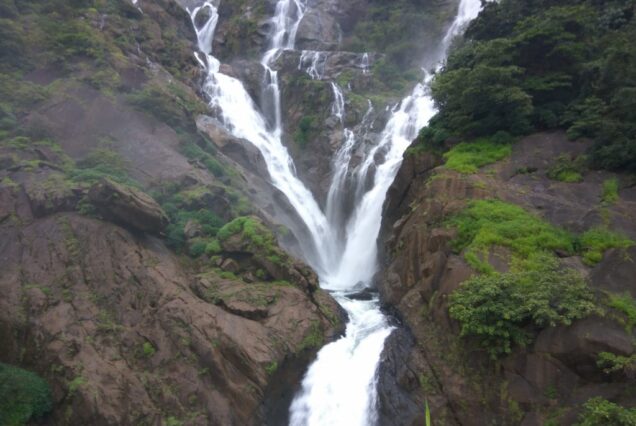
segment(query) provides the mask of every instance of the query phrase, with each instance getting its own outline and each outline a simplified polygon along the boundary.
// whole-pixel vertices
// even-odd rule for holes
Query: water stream
[[[406,97],[391,109],[391,115],[376,145],[368,148],[361,164],[352,171],[352,152],[360,135],[349,129],[343,128],[343,142],[332,160],[333,175],[324,212],[319,206],[312,194],[296,175],[293,162],[281,139],[283,131],[278,73],[275,69],[275,62],[284,50],[294,50],[296,33],[307,7],[303,0],[278,0],[272,20],[269,45],[261,60],[265,73],[262,89],[262,109],[256,105],[239,80],[219,72],[219,62],[212,54],[212,42],[218,18],[217,7],[207,1],[189,11],[198,39],[197,59],[207,73],[204,90],[209,99],[210,107],[229,132],[254,144],[263,155],[273,185],[283,192],[304,223],[311,237],[301,240],[302,256],[319,274],[321,287],[329,291],[348,314],[349,320],[344,337],[323,347],[305,375],[301,387],[290,408],[290,425],[374,425],[377,419],[376,400],[376,374],[383,346],[392,329],[380,308],[378,299],[362,300],[353,296],[372,285],[372,279],[377,270],[377,242],[386,194],[398,171],[404,152],[419,131],[435,113],[433,102],[428,92],[429,75]],[[461,0],[457,16],[444,37],[437,62],[442,60],[452,39],[480,11],[480,0]],[[315,79],[323,79],[325,52],[302,51],[298,67]],[[345,96],[336,82],[331,82],[334,98],[332,113],[342,124],[345,114]],[[353,210],[345,213],[342,207],[347,188],[355,188]],[[361,64],[365,73],[370,72],[368,54],[363,54]],[[373,109],[371,104],[360,129]],[[269,111],[268,117],[259,111]]]

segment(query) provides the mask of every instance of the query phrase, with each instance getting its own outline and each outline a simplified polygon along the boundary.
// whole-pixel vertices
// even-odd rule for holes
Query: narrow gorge
[[[633,425],[636,420],[635,356],[636,196],[633,101],[635,53],[627,41],[634,33],[634,1],[522,0],[395,0],[70,0],[0,0],[0,298],[0,425],[186,425]]]

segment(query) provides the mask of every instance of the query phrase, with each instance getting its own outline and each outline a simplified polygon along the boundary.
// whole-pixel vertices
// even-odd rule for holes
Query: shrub
[[[608,307],[612,308],[622,316],[618,320],[623,323],[627,331],[631,333],[631,332],[636,324],[636,301],[630,294],[626,293],[622,295],[612,294],[609,295],[609,299],[607,303]]]
[[[475,173],[479,168],[500,160],[510,155],[511,151],[511,146],[507,144],[500,144],[494,143],[487,139],[483,138],[470,142],[464,142],[454,146],[451,150],[444,154],[446,161],[446,167],[452,170],[467,174]]]
[[[0,363],[0,424],[10,426],[15,426],[22,425],[31,420],[40,418],[49,412],[52,408],[51,392],[48,384],[41,378],[34,373],[6,364]]]
[[[596,426],[601,425],[624,426],[632,426],[636,425],[636,408],[626,408],[612,402],[606,400],[600,397],[596,397],[587,401],[583,406],[583,410],[579,416],[577,426]]]
[[[562,155],[556,158],[556,161],[550,168],[547,173],[548,178],[559,181],[568,183],[581,182],[583,179],[582,173],[585,166],[586,157],[580,156],[573,158],[566,155]]]
[[[578,273],[572,270],[561,270],[555,260],[545,259],[543,265],[539,269],[527,271],[477,276],[466,281],[450,297],[450,315],[461,323],[461,336],[474,336],[493,359],[509,354],[514,346],[524,346],[532,340],[534,329],[564,324],[569,325],[573,320],[587,316],[597,310],[592,293],[585,282]]]
[[[597,365],[598,367],[602,368],[605,373],[610,374],[616,372],[623,372],[629,377],[633,378],[636,374],[636,353],[628,357],[606,352],[602,352],[598,354]]]

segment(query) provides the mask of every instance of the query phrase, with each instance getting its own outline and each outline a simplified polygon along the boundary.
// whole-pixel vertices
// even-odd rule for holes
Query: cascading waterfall
[[[331,85],[334,96],[334,101],[332,105],[331,112],[342,124],[344,117],[344,111],[345,103],[344,96],[340,87],[335,82],[331,82]]]
[[[327,57],[327,52],[303,50],[300,57],[299,62],[298,69],[303,70],[310,76],[312,80],[320,80],[323,78]]]
[[[260,63],[264,68],[263,94],[264,110],[272,111],[273,117],[264,117],[239,80],[219,72],[220,62],[212,56],[212,42],[218,18],[217,8],[207,0],[189,12],[197,37],[199,51],[194,55],[208,74],[203,88],[209,99],[210,107],[228,131],[236,137],[247,140],[259,149],[266,163],[272,184],[285,195],[306,226],[311,237],[310,241],[301,241],[303,256],[319,274],[322,288],[328,289],[349,315],[345,336],[321,349],[303,380],[301,389],[290,407],[290,421],[293,426],[310,425],[369,425],[376,423],[376,372],[384,342],[393,329],[380,309],[378,299],[360,300],[351,296],[372,284],[372,278],[377,270],[377,238],[380,230],[382,207],[389,187],[397,174],[404,152],[416,135],[435,112],[433,102],[428,93],[429,76],[394,108],[378,143],[368,151],[357,171],[350,170],[352,152],[356,144],[356,134],[347,128],[343,130],[344,141],[333,160],[334,173],[327,197],[326,213],[322,211],[311,193],[296,176],[293,162],[281,140],[283,130],[280,106],[280,93],[277,71],[272,68],[283,50],[293,49],[298,28],[306,9],[305,2],[298,0],[279,0],[276,6],[269,46]],[[439,59],[443,59],[449,41],[479,10],[480,0],[461,0],[458,14],[444,39],[444,45]],[[302,52],[299,67],[316,79],[323,78],[324,64],[320,52]],[[343,122],[345,101],[342,91],[335,83],[331,83],[334,94],[333,115]],[[353,212],[347,217],[340,207],[347,187],[357,187]],[[364,129],[372,110],[371,103],[360,127]],[[365,72],[368,72],[368,54],[363,59]],[[202,25],[197,25],[197,17],[207,17]],[[198,16],[204,9],[208,15]]]

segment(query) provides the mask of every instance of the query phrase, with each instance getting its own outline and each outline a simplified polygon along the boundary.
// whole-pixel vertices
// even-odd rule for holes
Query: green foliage
[[[619,321],[623,323],[627,331],[631,333],[636,325],[636,301],[630,294],[626,293],[622,295],[610,294],[606,305],[620,314]]]
[[[493,246],[501,246],[510,249],[512,253],[512,267],[518,269],[533,269],[542,263],[546,255],[550,256],[557,250],[574,255],[581,254],[584,262],[589,265],[599,263],[606,249],[615,248],[623,249],[632,246],[634,242],[618,234],[601,227],[592,228],[579,236],[574,235],[553,226],[526,211],[521,207],[496,200],[478,200],[470,203],[466,209],[447,220],[448,225],[457,228],[458,234],[453,243],[454,250],[464,251],[464,256],[469,264],[477,270],[484,273],[490,273],[494,270],[488,262],[489,252]]]
[[[451,54],[443,71],[436,76],[432,86],[434,98],[440,110],[428,125],[437,131],[465,138],[491,134],[501,129],[516,135],[549,128],[564,128],[572,139],[587,137],[596,140],[590,155],[591,164],[596,167],[632,171],[636,170],[636,44],[636,26],[632,2],[622,0],[603,2],[568,0],[561,2],[503,0],[486,4],[478,18],[471,23],[466,33],[467,42]],[[570,180],[579,178],[574,172],[565,172],[561,177]]]
[[[587,401],[583,406],[583,410],[579,416],[576,426],[596,426],[601,425],[624,426],[632,426],[636,425],[636,408],[626,408],[612,402],[606,400],[600,397],[595,397]]]
[[[219,177],[226,175],[225,169],[215,157],[215,152],[209,143],[204,143],[204,148],[191,141],[189,141],[181,145],[181,153],[190,159],[200,161],[214,176]]]
[[[618,180],[615,178],[604,180],[602,188],[602,202],[606,204],[613,204],[618,201],[619,197],[618,192]]]
[[[41,378],[34,373],[6,364],[0,363],[0,424],[8,426],[19,426],[24,425],[31,420],[36,420],[42,417],[46,414],[51,411],[53,404],[49,385]]]
[[[218,254],[222,252],[222,248],[218,240],[217,239],[213,239],[209,241],[205,247],[205,254],[209,256],[217,255]]]
[[[151,358],[156,352],[156,350],[152,343],[148,342],[144,342],[142,346],[142,351],[143,357],[147,358]]]
[[[160,121],[166,123],[172,127],[186,131],[192,131],[194,124],[193,116],[207,111],[205,105],[193,94],[189,93],[176,83],[170,83],[166,85],[152,84],[146,85],[143,89],[128,95],[127,99],[130,104],[142,111],[150,113]]]
[[[313,321],[309,329],[309,332],[302,341],[300,345],[300,351],[313,348],[318,348],[322,346],[324,342],[323,333],[319,323],[317,321]]]
[[[455,146],[444,155],[446,162],[446,167],[452,170],[467,174],[475,173],[479,168],[500,160],[510,155],[511,151],[511,146],[507,144],[496,144],[485,138],[481,138],[472,142],[464,142]]]
[[[98,148],[93,150],[83,159],[77,162],[76,167],[69,170],[68,175],[75,182],[83,184],[92,184],[104,178],[108,178],[118,183],[134,187],[139,188],[140,184],[131,178],[128,173],[128,165],[125,159],[118,153],[112,150],[105,148]]]
[[[597,311],[593,295],[585,282],[578,273],[572,270],[561,270],[556,261],[545,258],[543,264],[535,269],[519,272],[476,276],[463,283],[450,297],[450,315],[461,323],[461,336],[474,336],[493,360],[511,352],[513,346],[524,346],[531,342],[534,330],[559,324],[570,324],[573,320],[585,317]]]
[[[465,249],[465,257],[469,264],[479,271],[488,273],[493,271],[487,260],[489,251],[492,246],[501,246],[509,248],[512,252],[514,262],[519,267],[528,268],[543,262],[545,255],[555,250],[562,250],[570,253],[574,253],[572,237],[566,232],[552,226],[518,206],[495,200],[478,200],[470,203],[467,208],[447,221],[448,225],[455,227],[458,231],[458,237],[452,242],[455,250],[460,251]]]
[[[234,235],[239,234],[252,245],[256,248],[263,250],[266,254],[277,255],[278,251],[275,246],[276,242],[274,235],[257,220],[252,217],[244,216],[236,218],[222,227],[217,234],[218,239],[222,242]]]
[[[595,227],[582,234],[579,238],[584,263],[592,266],[601,261],[605,250],[612,248],[626,249],[634,245],[633,241],[603,227]]]
[[[265,368],[266,373],[270,376],[274,374],[278,369],[278,363],[275,361],[270,362]]]
[[[602,352],[598,354],[597,365],[599,367],[607,374],[618,372],[624,372],[627,376],[632,377],[636,374],[636,354],[627,357],[607,352]]]
[[[318,119],[314,116],[304,116],[299,122],[298,127],[294,135],[294,140],[301,148],[305,148],[310,139],[317,129],[316,120]]]
[[[566,155],[562,155],[556,158],[556,161],[550,168],[547,173],[548,178],[559,181],[568,183],[581,182],[583,179],[582,173],[584,169],[586,160],[584,156],[578,156],[573,158]]]

